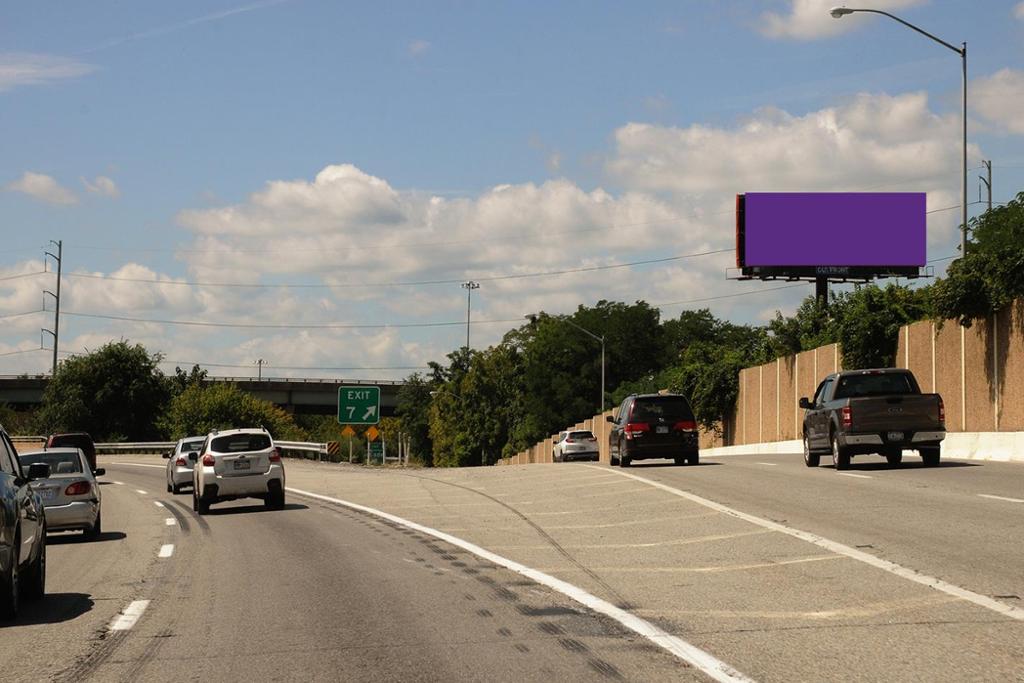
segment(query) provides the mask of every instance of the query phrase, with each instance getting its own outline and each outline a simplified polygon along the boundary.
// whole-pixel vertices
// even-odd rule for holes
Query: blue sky
[[[209,363],[214,374],[252,374],[256,357],[268,360],[270,374],[397,378],[463,344],[464,327],[399,325],[460,321],[465,315],[465,292],[455,284],[352,287],[359,284],[475,280],[474,319],[509,322],[530,311],[568,312],[601,299],[665,303],[664,318],[702,304],[741,323],[791,310],[808,290],[727,281],[728,254],[567,275],[508,279],[504,276],[615,265],[731,247],[730,200],[737,192],[779,190],[915,190],[929,193],[929,258],[954,254],[959,197],[959,57],[883,16],[827,17],[828,1],[338,3],[314,0],[244,3],[236,1],[164,3],[10,3],[0,30],[0,109],[3,113],[0,195],[0,317],[0,373],[45,371],[50,365],[37,331],[52,320],[38,310],[53,276],[30,276],[43,267],[41,247],[53,238],[66,243],[61,350],[80,351],[123,336],[161,351],[170,361]],[[890,0],[875,3],[953,43],[969,42],[970,87],[970,167],[992,158],[995,201],[1006,201],[1024,186],[1024,2]],[[483,322],[473,329],[474,347],[494,343],[513,323]],[[977,200],[976,169],[968,183],[970,201]]]

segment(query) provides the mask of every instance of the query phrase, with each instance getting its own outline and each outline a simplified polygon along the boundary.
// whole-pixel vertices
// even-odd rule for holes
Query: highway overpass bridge
[[[397,403],[397,392],[405,382],[390,380],[365,380],[306,378],[271,378],[257,379],[250,377],[208,377],[204,381],[210,383],[229,383],[260,399],[269,401],[291,413],[302,414],[336,414],[338,387],[355,385],[380,387],[381,412],[382,416],[394,416]],[[19,410],[32,409],[41,403],[43,393],[49,380],[49,376],[0,376],[0,402]]]

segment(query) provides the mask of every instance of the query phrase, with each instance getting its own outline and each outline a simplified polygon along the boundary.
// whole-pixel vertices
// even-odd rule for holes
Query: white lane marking
[[[136,492],[142,495],[147,495],[147,491],[139,489],[136,489]]]
[[[900,577],[932,588],[1017,620],[1024,621],[1024,609],[1008,605],[992,598],[949,583],[937,578],[926,575],[851,547],[802,530],[787,526],[742,512],[705,498],[635,475],[615,470],[619,475],[645,482],[654,487],[717,511],[765,528],[771,529],[805,541],[893,574]]]
[[[137,463],[110,463],[116,465],[121,465],[141,467],[156,468],[162,469],[166,469],[166,465],[143,464]]]
[[[976,494],[980,497],[991,499],[1004,501],[1018,503],[1024,503],[1024,499],[1020,499],[988,494]]]
[[[173,526],[177,523],[176,522],[175,518],[171,517],[172,518],[166,518],[165,521],[166,526]]]
[[[154,501],[154,505],[158,506],[159,507],[164,507],[164,503],[163,503],[159,501]]]
[[[124,483],[120,481],[112,481],[113,484],[118,485],[124,485]]]
[[[861,478],[868,479],[873,478],[872,476],[852,473],[839,472],[841,473],[836,473],[840,476],[844,476],[856,478]]]
[[[767,466],[775,466],[779,465],[777,463],[761,462],[757,462],[756,464]]]
[[[168,558],[172,556],[174,551],[174,544],[164,544],[160,549],[158,556],[160,558]]]
[[[386,519],[410,529],[432,536],[464,550],[492,563],[506,568],[560,593],[594,611],[605,615],[702,671],[714,680],[723,683],[753,683],[751,679],[710,654],[645,620],[597,597],[574,585],[489,551],[481,547],[449,534],[367,506],[327,496],[288,487],[287,491],[319,500],[341,505]]]
[[[137,600],[129,604],[111,623],[109,627],[110,631],[119,631],[131,629],[143,614],[150,602],[149,600]]]

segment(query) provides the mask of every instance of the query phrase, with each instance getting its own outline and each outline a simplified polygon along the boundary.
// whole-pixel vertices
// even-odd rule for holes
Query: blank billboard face
[[[926,261],[926,197],[924,193],[745,193],[745,265],[749,267],[798,266],[877,266],[881,267],[924,266]]]

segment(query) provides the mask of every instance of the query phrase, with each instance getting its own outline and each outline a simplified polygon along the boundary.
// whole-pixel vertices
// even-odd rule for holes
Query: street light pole
[[[480,289],[480,284],[474,281],[470,280],[461,284],[461,287],[467,290],[467,310],[466,333],[466,348],[468,353],[470,345],[470,326],[471,304],[471,296],[473,289]]]
[[[890,18],[944,46],[960,55],[962,63],[962,148],[961,169],[962,173],[961,202],[961,257],[966,256],[967,246],[967,130],[967,45],[965,41],[959,48],[916,26],[890,13],[881,10],[861,8],[833,7],[830,11],[832,17],[838,19],[846,15],[857,12],[879,14]]]

